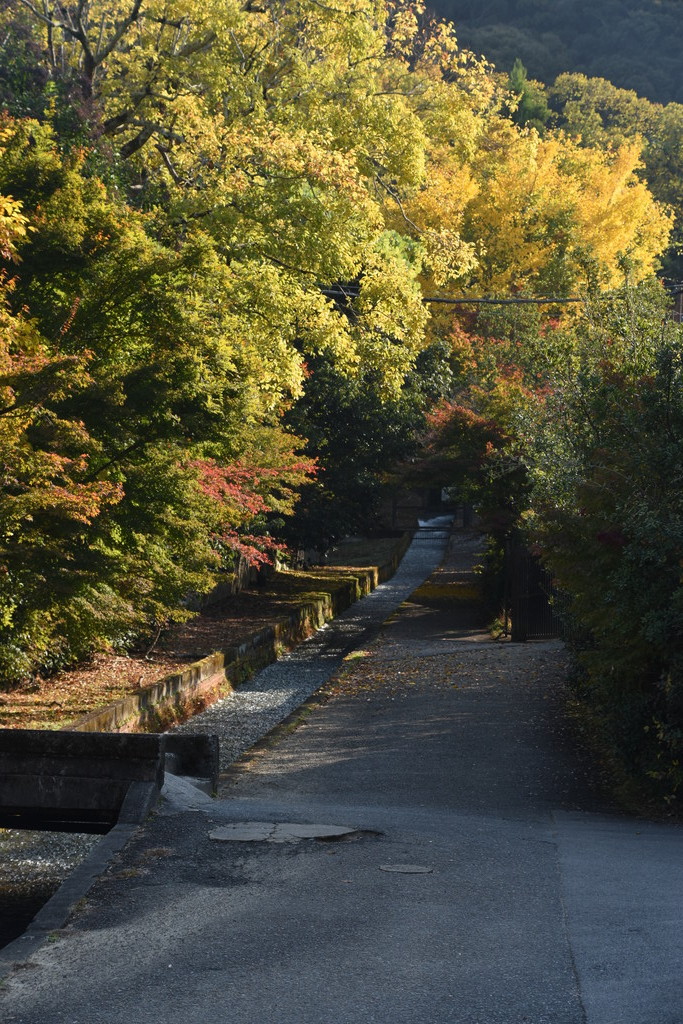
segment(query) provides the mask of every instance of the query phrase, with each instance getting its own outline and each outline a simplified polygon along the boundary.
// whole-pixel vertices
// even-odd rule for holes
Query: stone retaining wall
[[[302,605],[285,618],[261,630],[239,645],[201,659],[181,672],[173,673],[106,707],[90,713],[65,727],[69,731],[92,732],[148,732],[159,731],[185,720],[219,699],[228,695],[238,685],[275,660],[281,652],[294,646],[394,574],[410,543],[411,534],[404,534],[390,559],[381,566],[348,569],[349,577],[334,590]]]

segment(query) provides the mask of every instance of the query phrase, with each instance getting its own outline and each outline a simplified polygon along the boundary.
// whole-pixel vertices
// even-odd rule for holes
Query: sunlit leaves
[[[561,137],[539,138],[532,132],[524,135],[511,127],[499,127],[474,162],[481,189],[466,207],[467,238],[479,241],[483,283],[500,291],[528,289],[535,293],[567,294],[578,289],[613,286],[623,279],[625,259],[639,280],[648,274],[666,243],[671,224],[668,217],[656,204],[636,174],[639,164],[639,147],[626,145],[612,154],[584,149]]]

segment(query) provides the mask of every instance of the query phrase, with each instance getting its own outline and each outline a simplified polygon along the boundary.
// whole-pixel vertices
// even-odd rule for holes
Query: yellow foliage
[[[327,350],[351,373],[361,360],[379,370],[387,390],[396,390],[419,351],[441,327],[443,310],[430,317],[421,300],[421,289],[429,294],[534,292],[564,295],[592,285],[612,287],[627,268],[636,279],[651,272],[666,242],[671,220],[638,179],[639,151],[634,143],[610,152],[585,149],[560,135],[521,130],[501,114],[505,98],[488,64],[459,49],[452,25],[436,22],[425,31],[422,0],[337,0],[333,6],[310,0],[244,6],[236,0],[146,0],[144,10],[133,0],[90,0],[84,7],[84,40],[67,29],[61,32],[64,59],[83,73],[104,113],[102,131],[162,200],[167,225],[199,224],[216,247],[216,278],[221,281],[234,347],[249,363],[270,409],[301,390],[305,353]],[[339,308],[320,291],[341,282],[354,282],[359,295],[352,311]],[[402,257],[381,243],[389,231],[405,240]]]
[[[481,286],[500,293],[519,291],[562,294],[591,285],[610,287],[623,280],[624,264],[628,263],[636,279],[644,278],[655,269],[657,257],[666,244],[671,225],[670,215],[657,204],[638,177],[639,147],[632,144],[607,153],[583,148],[559,134],[540,139],[534,131],[522,132],[509,123],[496,122],[473,163],[478,192],[468,203],[464,215],[465,237],[478,244]]]

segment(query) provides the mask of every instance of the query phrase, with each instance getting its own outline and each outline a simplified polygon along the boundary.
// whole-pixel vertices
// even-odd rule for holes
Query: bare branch
[[[127,456],[146,447],[154,439],[148,438],[141,438],[136,441],[119,452],[114,454],[114,456],[100,466],[93,469],[84,479],[84,483],[94,482],[101,473],[115,465],[125,460]]]
[[[411,220],[406,213],[401,200],[396,189],[384,181],[379,173],[376,173],[376,180],[387,193],[394,201],[397,205],[402,216],[405,222],[419,234],[423,233],[422,229]]]
[[[102,42],[104,35],[105,17],[103,13],[100,21],[97,44],[96,45],[96,52],[100,50]]]
[[[244,52],[241,46],[233,29],[230,29],[230,36],[240,55],[242,61],[243,67],[246,62],[246,57]]]
[[[41,11],[29,0],[19,0],[20,3],[34,14],[40,21],[54,29],[59,29],[68,32],[72,32],[71,27],[65,23],[54,19],[46,8],[45,11]]]
[[[328,12],[340,15],[343,18],[347,18],[350,16],[354,16],[360,12],[354,11],[346,11],[333,7],[321,2],[321,0],[311,0],[312,3],[319,8]]]
[[[115,134],[122,128],[129,123],[133,113],[130,109],[126,109],[121,112],[107,119],[103,122],[102,129],[105,135],[111,135]]]
[[[180,185],[182,181],[180,176],[171,162],[168,150],[159,143],[155,147],[160,154],[165,165],[172,179],[176,185]]]
[[[105,46],[97,51],[96,56],[97,65],[101,64],[114,50],[127,30],[138,19],[143,4],[143,0],[134,0],[129,14],[116,25],[113,35]]]
[[[134,127],[138,127],[145,130],[149,129],[153,133],[169,141],[181,144],[185,141],[184,137],[171,129],[152,121],[142,118],[140,119],[130,119],[129,124]]]
[[[124,144],[121,148],[121,158],[128,159],[137,152],[147,143],[154,133],[154,125],[147,125],[133,138]]]
[[[176,52],[175,56],[183,58],[190,56],[195,53],[209,48],[217,38],[217,33],[211,30],[202,38],[189,43]]]

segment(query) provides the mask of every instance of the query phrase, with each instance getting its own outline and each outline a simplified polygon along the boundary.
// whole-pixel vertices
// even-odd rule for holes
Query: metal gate
[[[565,611],[566,599],[553,585],[551,573],[540,565],[539,561],[519,541],[509,540],[506,545],[505,562],[506,615],[511,622],[511,640],[518,642],[566,637],[567,629]]]

